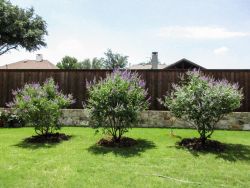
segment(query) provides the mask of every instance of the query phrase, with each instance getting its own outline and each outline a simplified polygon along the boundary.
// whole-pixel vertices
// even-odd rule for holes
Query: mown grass
[[[192,152],[175,146],[179,138],[170,136],[170,129],[137,128],[130,131],[126,136],[139,140],[138,146],[129,149],[113,148],[102,148],[95,145],[102,135],[95,135],[94,130],[87,128],[64,128],[60,131],[73,136],[70,140],[57,144],[29,144],[22,141],[34,134],[33,128],[19,128],[15,129],[0,129],[0,187],[47,187],[114,187],[250,187],[250,132],[238,131],[216,131],[212,138],[228,144],[225,152],[221,153]],[[180,137],[192,137],[197,136],[196,132],[192,130],[177,129],[173,132]]]

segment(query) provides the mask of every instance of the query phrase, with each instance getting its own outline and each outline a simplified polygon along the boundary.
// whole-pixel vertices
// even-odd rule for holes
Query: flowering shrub
[[[187,72],[185,76],[181,77],[181,81],[179,85],[173,85],[173,91],[169,95],[165,96],[165,100],[163,101],[163,105],[169,109],[175,117],[186,120],[196,127],[197,130],[200,135],[200,138],[203,144],[205,143],[206,139],[210,137],[214,130],[216,123],[225,115],[240,107],[243,96],[242,91],[237,84],[231,84],[226,80],[217,81],[213,78],[204,76],[203,74],[198,71],[194,71],[190,72]]]
[[[23,117],[21,117],[14,113],[10,110],[2,110],[4,111],[0,111],[0,127],[13,128],[22,127],[24,126],[24,122],[22,118]]]
[[[13,91],[14,101],[8,104],[9,107],[13,108],[16,114],[23,118],[26,123],[32,124],[35,128],[35,132],[39,135],[47,135],[61,128],[61,126],[58,121],[61,114],[60,109],[68,106],[73,103],[73,99],[72,95],[63,95],[58,89],[58,85],[55,85],[55,81],[51,78],[46,80],[43,85],[37,84],[25,84],[24,88]]]
[[[87,86],[89,93],[89,98],[88,102],[87,107],[90,113],[90,125],[94,128],[102,128],[104,134],[108,134],[112,136],[114,142],[119,142],[122,136],[130,127],[138,122],[138,114],[143,110],[147,109],[148,105],[148,100],[146,100],[147,92],[145,89],[145,82],[141,80],[137,73],[132,73],[129,71],[120,71],[116,70],[111,74],[107,75],[106,79],[102,80],[97,83],[88,83]]]

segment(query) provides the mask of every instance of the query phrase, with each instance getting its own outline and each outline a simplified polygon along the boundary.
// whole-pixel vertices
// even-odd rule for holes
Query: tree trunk
[[[205,130],[203,130],[200,135],[200,139],[203,147],[205,146],[206,140],[207,139]]]
[[[202,137],[200,138],[201,140],[202,145],[204,148],[206,141],[206,137]]]
[[[115,135],[114,137],[113,135],[113,140],[117,143],[119,143],[121,138],[120,136]]]
[[[113,136],[114,141],[117,143],[119,143],[121,139],[121,135],[119,130],[116,130],[114,135]],[[117,134],[117,132],[118,132],[118,133]]]

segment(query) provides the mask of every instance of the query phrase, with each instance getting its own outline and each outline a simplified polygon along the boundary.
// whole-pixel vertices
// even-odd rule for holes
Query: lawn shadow
[[[138,156],[140,155],[147,150],[151,149],[156,148],[154,142],[146,140],[147,139],[137,139],[137,144],[133,146],[129,147],[108,147],[100,146],[96,144],[93,145],[88,148],[88,151],[94,154],[103,155],[108,153],[112,153],[123,157],[129,157]]]
[[[225,148],[226,147],[224,152],[220,153],[217,154],[217,158],[221,158],[225,160],[232,161],[234,161],[233,162],[238,160],[250,162],[250,147],[249,145],[235,144],[225,144]]]
[[[14,145],[13,146],[22,148],[35,150],[36,149],[47,148],[51,148],[55,147],[55,146],[60,144],[65,141],[67,141],[71,139],[73,139],[71,138],[75,136],[70,135],[67,140],[56,140],[58,141],[52,140],[53,141],[47,140],[49,141],[44,140],[40,142],[37,142],[31,141],[33,137],[34,136],[30,137],[24,139],[18,143]]]
[[[197,151],[189,149],[176,145],[176,148],[179,149],[184,149],[189,151],[193,156],[198,157],[201,155],[203,155],[211,153],[217,156],[215,157],[218,158],[228,161],[233,162],[239,161],[243,161],[250,162],[250,145],[235,144],[223,143],[224,147],[224,151],[219,152],[213,151]]]

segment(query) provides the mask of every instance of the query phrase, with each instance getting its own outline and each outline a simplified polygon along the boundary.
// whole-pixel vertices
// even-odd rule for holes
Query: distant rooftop
[[[163,64],[158,64],[157,69],[207,69],[187,59],[184,58],[174,63],[169,65]],[[152,69],[152,65],[151,63],[147,63],[145,64],[138,64],[130,66],[129,69]]]
[[[198,69],[207,69],[203,67],[185,58],[182,59],[176,62],[165,67],[165,69],[195,69],[193,68]]]
[[[133,65],[128,68],[130,69],[152,69],[152,64],[135,64],[137,65]],[[163,69],[167,67],[167,65],[165,64],[158,64],[157,70],[158,69]]]
[[[58,67],[49,61],[48,60],[44,60],[43,61],[41,53],[37,55],[37,60],[24,60],[13,63],[0,66],[0,69],[58,69]]]

